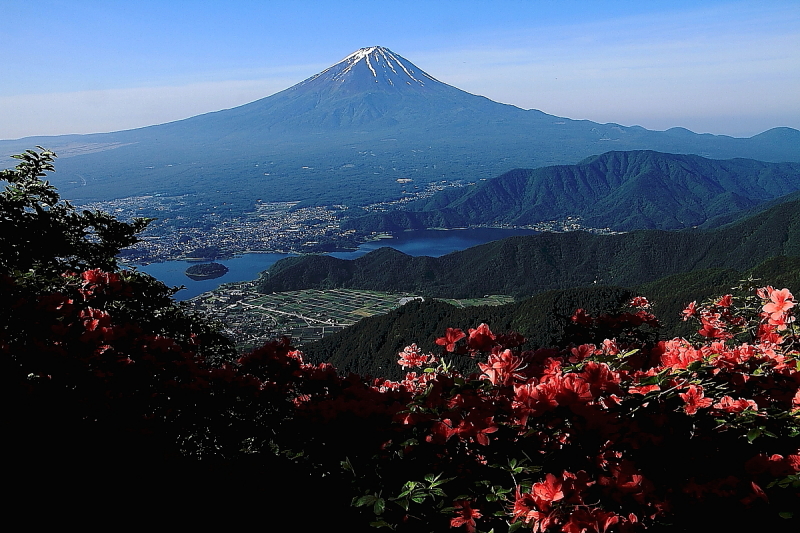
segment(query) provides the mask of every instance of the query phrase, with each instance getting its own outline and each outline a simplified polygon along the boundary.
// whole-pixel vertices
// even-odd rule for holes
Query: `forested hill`
[[[422,350],[439,353],[442,349],[433,342],[449,327],[470,328],[486,322],[495,333],[520,332],[527,340],[526,348],[556,345],[566,338],[569,319],[577,308],[582,308],[593,314],[615,311],[634,295],[645,295],[653,304],[653,311],[661,322],[660,337],[687,336],[697,332],[697,324],[681,321],[681,311],[690,301],[716,297],[733,292],[731,288],[749,276],[765,284],[789,288],[796,294],[800,287],[800,257],[776,257],[768,260],[747,271],[728,269],[709,269],[669,276],[650,283],[630,288],[597,286],[548,291],[518,302],[500,306],[479,306],[460,308],[441,301],[411,302],[387,314],[364,319],[342,331],[302,347],[305,356],[314,362],[330,362],[342,372],[356,372],[398,379],[404,376],[404,370],[397,365],[397,354],[412,343],[417,343]],[[467,361],[464,365],[474,365],[474,361]]]
[[[347,226],[364,231],[397,231],[407,229],[495,224],[527,225],[579,216],[585,226],[626,231],[638,229],[683,229],[702,225],[718,217],[724,217],[800,189],[800,163],[769,163],[747,159],[714,160],[694,155],[669,154],[651,151],[614,151],[588,158],[575,165],[561,165],[530,169],[517,169],[467,188],[445,190],[405,211],[374,214],[351,220]]]
[[[613,235],[596,235],[583,232],[549,233],[500,240],[437,258],[409,256],[390,248],[381,248],[355,260],[342,260],[327,256],[303,256],[284,259],[275,264],[259,282],[261,293],[316,288],[354,288],[388,291],[408,291],[434,297],[457,298],[479,297],[488,294],[509,294],[518,297],[528,296],[547,290],[598,284],[632,286],[674,274],[707,268],[732,268],[740,270],[751,268],[764,259],[777,256],[800,256],[800,200],[793,200],[778,205],[762,213],[718,229],[673,232],[649,230]]]

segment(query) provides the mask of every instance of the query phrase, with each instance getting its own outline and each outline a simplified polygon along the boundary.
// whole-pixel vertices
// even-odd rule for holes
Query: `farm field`
[[[364,318],[387,313],[414,299],[423,299],[417,295],[409,293],[393,293],[365,290],[341,289],[318,290],[314,289],[263,294],[253,291],[253,282],[224,284],[218,289],[189,300],[189,305],[220,322],[224,332],[232,338],[242,351],[259,345],[270,338],[288,335],[296,346],[317,340],[351,325]],[[445,301],[458,307],[477,305],[499,305],[513,301],[513,297],[501,295],[490,295],[486,297],[463,300],[450,299]]]
[[[458,299],[442,299],[440,300],[460,308],[482,305],[489,305],[493,306],[511,303],[515,301],[514,297],[507,295],[487,295],[482,298]]]
[[[256,312],[283,317],[292,317],[308,326],[322,325],[335,326],[350,326],[362,318],[386,313],[413,299],[422,298],[411,294],[396,294],[362,290],[331,289],[333,290],[306,290],[276,293],[261,296],[240,303]]]

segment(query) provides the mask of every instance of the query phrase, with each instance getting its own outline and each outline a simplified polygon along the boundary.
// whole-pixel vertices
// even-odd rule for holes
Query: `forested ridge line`
[[[598,286],[547,291],[521,301],[499,306],[479,306],[460,308],[440,300],[418,301],[411,302],[387,314],[363,319],[344,330],[302,347],[304,354],[314,362],[330,362],[341,371],[400,378],[403,371],[396,365],[397,353],[412,343],[417,343],[422,350],[438,353],[442,349],[433,342],[448,327],[470,328],[485,322],[497,333],[517,331],[527,338],[527,348],[554,345],[564,341],[568,324],[575,309],[582,308],[593,314],[615,311],[634,296],[642,295],[648,298],[663,325],[657,333],[662,338],[681,336],[688,337],[698,331],[694,323],[682,321],[681,312],[690,301],[713,297],[730,292],[748,278],[789,288],[793,291],[800,290],[800,257],[775,257],[745,271],[717,268],[672,275],[634,287]]]
[[[459,227],[504,224],[515,226],[526,226],[571,218],[586,227],[628,231],[643,229],[675,230],[701,226],[711,229],[750,209],[800,189],[800,163],[771,163],[749,159],[714,160],[698,156],[656,152],[651,150],[613,151],[590,157],[574,165],[555,165],[532,169],[518,168],[468,187],[446,189],[428,198],[410,203],[404,210],[369,214],[346,222],[345,227],[363,231],[383,231],[396,232],[410,229]]]
[[[469,298],[492,294],[508,294],[520,298],[548,290],[601,284],[631,287],[672,275],[701,269],[724,268],[747,270],[767,258],[779,256],[800,256],[800,200],[793,200],[775,206],[764,212],[714,230],[696,230],[676,231],[644,230],[614,235],[596,235],[583,232],[549,233],[503,239],[437,258],[409,256],[390,248],[381,248],[355,260],[343,260],[327,256],[303,256],[284,259],[275,264],[259,281],[258,290],[265,293],[314,288],[351,288],[393,292],[406,291],[439,298]]]

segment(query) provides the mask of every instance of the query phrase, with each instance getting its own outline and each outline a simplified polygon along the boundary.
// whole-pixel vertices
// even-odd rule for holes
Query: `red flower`
[[[556,394],[556,399],[560,405],[580,404],[587,403],[593,400],[594,398],[591,392],[589,384],[581,375],[571,373],[565,375],[558,381],[559,389]]]
[[[514,502],[512,523],[517,521],[517,519],[522,518],[525,523],[535,517],[530,514],[532,513],[536,513],[536,503],[531,493],[522,493],[519,485],[517,485],[516,492],[516,497]]]
[[[738,413],[750,408],[755,411],[759,410],[757,404],[752,400],[747,400],[742,398],[738,400],[734,400],[731,396],[723,396],[718,403],[714,404],[713,407],[717,409],[732,413]]]
[[[569,521],[565,523],[562,529],[563,533],[605,533],[613,526],[619,522],[620,517],[613,512],[595,508],[590,510],[584,509],[578,509],[570,515]]]
[[[461,339],[466,337],[466,335],[461,329],[455,328],[447,328],[446,332],[444,337],[437,338],[435,342],[438,345],[445,346],[445,349],[449,352],[455,351],[455,343]]]
[[[478,363],[479,368],[484,372],[484,376],[486,376],[493,385],[510,385],[515,379],[524,380],[524,376],[516,372],[523,365],[523,361],[520,357],[514,356],[511,350],[507,349],[499,354],[492,354],[486,363]]]
[[[82,310],[79,316],[83,321],[85,329],[90,332],[97,330],[99,328],[110,327],[111,321],[110,315],[104,311],[92,308],[87,308],[86,310]]]
[[[591,316],[587,314],[585,310],[578,308],[575,312],[571,318],[572,322],[582,325],[587,325],[591,324],[592,320]]]
[[[453,428],[452,422],[449,418],[444,420],[435,422],[431,427],[431,433],[426,437],[426,441],[437,444],[445,444],[450,438],[458,433],[458,430]]]
[[[474,533],[476,530],[476,519],[481,517],[482,515],[480,511],[471,507],[471,502],[464,500],[459,500],[454,502],[455,512],[459,516],[452,518],[450,523],[451,527],[465,526],[468,532],[469,533]]]
[[[398,354],[399,358],[398,364],[403,367],[420,367],[429,362],[432,362],[432,358],[428,355],[420,353],[415,343],[410,346],[407,346],[404,350]]]
[[[496,337],[485,323],[483,323],[474,329],[469,329],[469,334],[468,345],[470,349],[481,351],[490,351],[494,344]]]
[[[618,391],[621,380],[619,374],[611,369],[607,364],[590,361],[585,366],[580,375],[589,385],[593,396],[599,396],[600,392],[605,391]]]
[[[684,321],[688,320],[691,317],[695,316],[697,311],[696,306],[696,301],[692,301],[682,312]]]
[[[562,489],[563,485],[562,480],[548,472],[543,482],[535,483],[532,487],[532,492],[537,505],[540,509],[546,511],[550,508],[552,503],[563,499],[565,495]]]
[[[777,320],[779,318],[776,315],[782,314],[795,306],[791,292],[787,289],[783,289],[781,290],[773,290],[769,295],[771,302],[763,306],[763,311],[770,314],[773,319]]]
[[[769,503],[767,496],[761,487],[756,483],[751,481],[750,485],[751,485],[752,492],[747,496],[740,501],[747,506],[751,505],[755,501],[760,499],[765,502]]]
[[[475,441],[484,446],[488,446],[490,441],[487,435],[498,431],[499,427],[494,422],[494,417],[490,417],[482,419],[478,419],[470,416],[468,420],[463,420],[457,427],[453,429],[453,434],[458,434],[461,439],[473,438]]]
[[[733,335],[729,332],[725,330],[725,324],[721,321],[719,313],[706,313],[701,318],[702,328],[697,332],[701,335],[709,338],[724,339],[732,338]]]
[[[645,395],[652,391],[660,390],[660,386],[656,383],[646,384],[640,384],[644,381],[657,375],[658,373],[657,368],[652,368],[645,372],[636,371],[633,376],[638,384],[633,386],[628,389],[628,394],[638,394]]]
[[[93,286],[98,286],[107,285],[113,290],[121,288],[121,279],[118,274],[105,272],[98,268],[96,269],[88,270],[81,273],[82,283],[84,287]]]
[[[605,355],[618,355],[620,352],[619,348],[615,340],[611,339],[605,339],[603,342],[603,346],[602,350]]]
[[[676,338],[672,340],[660,342],[660,346],[664,348],[664,352],[661,356],[661,362],[663,366],[675,369],[684,369],[694,362],[703,359],[703,352],[694,348],[687,342],[684,339]]]
[[[690,385],[686,393],[680,393],[679,396],[684,400],[685,404],[684,409],[687,414],[692,415],[696,413],[699,408],[705,408],[711,406],[714,401],[710,398],[704,398],[702,386]]]
[[[512,406],[518,419],[520,424],[525,425],[529,417],[536,417],[557,407],[558,403],[555,398],[558,388],[557,384],[554,386],[551,382],[543,383],[537,385],[533,379],[523,385],[515,386],[514,390],[515,394]]]
[[[571,351],[572,356],[568,360],[572,363],[576,363],[580,362],[594,354],[596,350],[596,346],[593,344],[584,344],[577,347],[572,348]]]
[[[731,294],[727,294],[717,301],[715,305],[726,308],[731,306],[732,304],[732,298],[733,298]]]

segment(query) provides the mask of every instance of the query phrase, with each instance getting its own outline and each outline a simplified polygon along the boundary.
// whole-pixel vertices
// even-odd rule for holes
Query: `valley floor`
[[[216,290],[204,293],[188,301],[192,308],[221,323],[225,334],[233,339],[240,351],[257,347],[272,338],[284,336],[290,337],[295,345],[300,345],[320,339],[354,324],[363,318],[384,314],[414,300],[424,300],[421,296],[408,293],[392,293],[363,290],[342,289],[289,291],[269,294],[255,292],[254,281],[225,284]],[[480,305],[500,305],[512,302],[513,297],[501,295],[487,295],[486,297],[461,300],[454,299],[444,300],[458,307]]]

